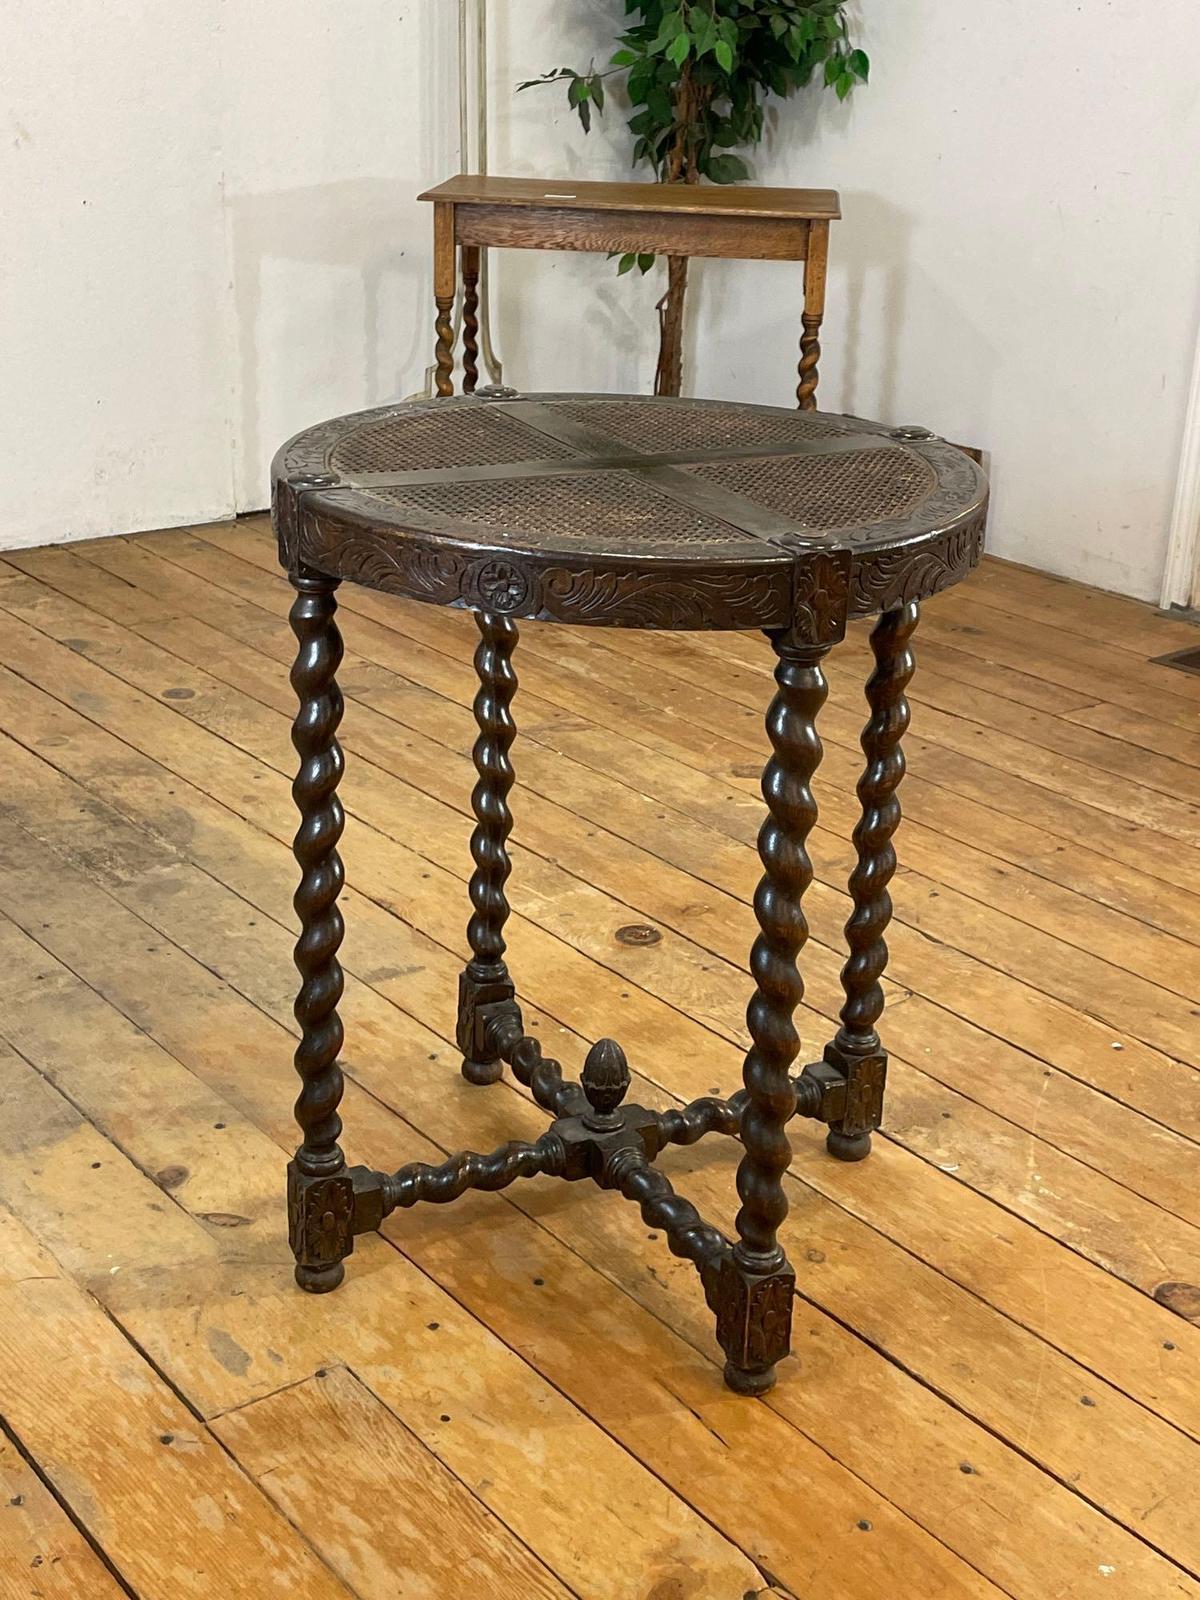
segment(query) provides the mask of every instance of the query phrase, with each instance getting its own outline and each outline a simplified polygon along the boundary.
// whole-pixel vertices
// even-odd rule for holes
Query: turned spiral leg
[[[464,289],[463,314],[463,394],[475,393],[478,381],[479,335],[479,304],[480,250],[478,246],[463,246],[461,254]]]
[[[763,792],[770,812],[758,839],[764,873],[755,896],[755,911],[761,931],[751,953],[751,970],[757,986],[746,1015],[753,1043],[743,1066],[746,1099],[740,1127],[745,1150],[736,1183],[741,1200],[733,1262],[744,1276],[776,1283],[790,1272],[776,1234],[789,1209],[782,1179],[792,1155],[786,1129],[797,1103],[790,1073],[801,1043],[792,1018],[805,990],[797,960],[809,934],[801,902],[814,874],[805,844],[817,815],[810,784],[823,752],[814,722],[828,692],[821,664],[827,648],[802,644],[788,633],[771,635],[777,655],[776,692],[766,719],[773,752],[763,777]],[[726,1381],[743,1392],[762,1393],[774,1382],[773,1365],[749,1360],[727,1366]],[[771,1299],[772,1314],[779,1317],[782,1292]]]
[[[845,1161],[861,1160],[869,1153],[872,1131],[880,1125],[887,1061],[876,1027],[885,1003],[881,982],[889,956],[885,936],[893,911],[888,887],[897,865],[893,838],[902,816],[897,790],[906,769],[901,740],[910,723],[906,691],[916,665],[908,643],[918,623],[919,607],[914,602],[881,615],[870,637],[876,665],[866,689],[870,715],[861,740],[867,763],[857,789],[862,811],[854,836],[857,862],[848,884],[854,908],[845,928],[849,957],[841,976],[846,1000],[841,1011],[841,1026],[825,1057],[847,1076],[845,1117],[832,1124],[826,1141],[831,1154]]]
[[[516,731],[511,709],[518,683],[511,659],[518,640],[517,626],[510,618],[486,613],[476,614],[481,637],[474,657],[479,685],[473,708],[478,731],[472,755],[478,776],[471,799],[476,822],[470,845],[475,868],[470,881],[470,897],[474,910],[466,931],[472,955],[460,982],[459,1041],[464,1053],[462,1073],[473,1084],[495,1083],[502,1074],[502,1061],[486,1037],[486,1008],[512,1001],[514,992],[505,960],[504,927],[510,913],[505,888],[511,869],[507,846],[513,824],[507,799],[515,779],[510,754]]]
[[[447,397],[453,395],[454,343],[453,312],[455,296],[451,295],[435,295],[437,311],[435,323],[436,342],[435,346],[436,388],[438,396]]]
[[[337,581],[311,571],[291,575],[297,593],[289,619],[299,647],[290,679],[300,702],[291,737],[301,763],[292,790],[301,818],[293,849],[302,876],[293,901],[302,928],[293,953],[302,984],[293,1010],[302,1031],[294,1060],[303,1084],[294,1110],[303,1138],[290,1169],[289,1193],[297,1282],[314,1293],[335,1288],[343,1279],[342,1242],[348,1198],[338,1108],[344,1088],[338,1057],[344,1036],[337,1008],[343,992],[343,978],[337,955],[344,934],[337,902],[344,878],[338,847],[345,819],[336,792],[344,767],[337,732],[344,706],[335,678],[342,657],[342,641],[335,621]]]
[[[819,338],[825,307],[829,236],[829,222],[819,221],[811,224],[805,261],[804,292],[797,399],[800,410],[815,410],[817,405],[816,396],[821,348]]]
[[[800,345],[801,352],[798,370],[799,381],[797,391],[798,407],[802,410],[815,410],[817,405],[816,396],[821,349],[819,333],[823,319],[820,315],[805,313],[802,317],[803,330]]]

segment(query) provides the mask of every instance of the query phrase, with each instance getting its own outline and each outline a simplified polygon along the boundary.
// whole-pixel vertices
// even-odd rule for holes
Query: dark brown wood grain
[[[898,792],[906,768],[902,742],[910,717],[906,692],[916,666],[909,644],[919,621],[919,604],[910,602],[879,617],[870,639],[876,664],[865,691],[870,714],[861,740],[866,766],[856,790],[862,813],[854,834],[856,862],[849,881],[853,910],[845,929],[849,957],[841,976],[845,997],[840,1028],[826,1050],[826,1061],[836,1067],[847,1083],[842,1113],[831,1125],[827,1140],[830,1153],[847,1162],[863,1159],[870,1151],[872,1134],[881,1121],[888,1055],[875,1028],[885,1008],[882,981],[888,962],[886,935],[894,911],[888,888],[898,865],[893,841],[902,816]]]
[[[289,1170],[289,1221],[298,1284],[312,1293],[327,1292],[341,1283],[352,1236],[353,1190],[339,1142],[342,1126],[338,1109],[344,1089],[339,1059],[344,1034],[338,1011],[344,983],[338,957],[344,929],[337,903],[344,877],[338,846],[345,820],[337,792],[344,764],[337,734],[344,705],[335,677],[343,652],[335,617],[337,583],[315,572],[297,571],[290,576],[297,592],[290,618],[298,648],[291,678],[299,703],[291,738],[301,764],[292,791],[301,817],[293,848],[302,875],[294,902],[302,927],[294,952],[301,983],[294,1010],[302,1034],[293,1059],[302,1084],[295,1112],[303,1137]]]
[[[479,335],[479,300],[480,250],[473,246],[464,246],[461,251],[463,286],[463,394],[474,394],[478,385]]]
[[[477,735],[472,754],[477,776],[471,804],[476,820],[470,844],[474,868],[468,889],[473,909],[466,933],[472,954],[460,982],[459,1040],[464,1052],[462,1071],[468,1081],[482,1086],[497,1081],[503,1069],[499,1054],[489,1050],[485,1030],[478,1026],[482,1008],[513,1000],[514,991],[505,960],[504,927],[511,913],[504,889],[511,872],[508,843],[513,821],[507,798],[515,780],[510,754],[516,731],[511,709],[518,685],[512,661],[518,638],[517,625],[508,617],[479,612],[480,641],[473,659],[479,684],[474,706]]]

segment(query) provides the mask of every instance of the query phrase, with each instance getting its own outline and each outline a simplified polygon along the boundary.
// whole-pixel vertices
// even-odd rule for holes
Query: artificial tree
[[[869,58],[850,41],[845,0],[623,0],[628,23],[608,70],[560,68],[519,86],[524,89],[551,83],[562,83],[586,133],[591,128],[593,111],[605,111],[607,78],[620,76],[634,112],[627,123],[634,138],[633,163],[650,165],[659,181],[671,183],[734,183],[750,175],[737,149],[757,146],[764,134],[764,101],[772,95],[784,99],[819,76],[842,99],[869,74]],[[655,394],[679,394],[681,385],[683,328],[689,264],[687,258],[670,257],[666,292],[659,303],[660,345]],[[622,255],[618,271],[651,270],[654,255]]]

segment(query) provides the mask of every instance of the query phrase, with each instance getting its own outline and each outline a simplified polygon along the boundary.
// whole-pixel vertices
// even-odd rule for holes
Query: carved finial
[[[602,1039],[593,1046],[587,1056],[581,1078],[583,1089],[593,1114],[586,1119],[589,1126],[613,1127],[621,1120],[616,1114],[630,1087],[631,1079],[626,1057],[620,1046],[613,1039]]]

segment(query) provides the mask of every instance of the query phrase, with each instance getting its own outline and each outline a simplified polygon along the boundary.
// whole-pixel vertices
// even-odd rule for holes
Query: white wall
[[[456,168],[453,0],[256,0],[252,6],[221,0],[111,0],[102,8],[0,0],[5,139],[0,140],[0,350],[5,378],[0,406],[7,461],[0,546],[201,520],[260,505],[273,446],[306,421],[415,390],[431,353],[429,215],[415,194]],[[874,60],[873,83],[844,106],[817,92],[778,113],[755,175],[767,182],[840,187],[847,217],[835,228],[822,403],[927,425],[992,452],[996,496],[991,548],[1007,556],[1148,598],[1158,590],[1200,301],[1200,114],[1186,65],[1200,49],[1200,17],[1190,0],[1164,0],[1153,20],[1157,59],[1135,0],[1078,0],[1069,8],[1017,0],[969,10],[948,0],[861,0],[861,35]],[[653,374],[656,280],[616,280],[610,263],[579,256],[506,255],[499,260],[498,335],[508,378],[520,386],[645,387]],[[516,80],[564,62],[605,61],[623,5],[493,0],[493,170],[626,178],[629,148],[618,107],[587,140],[552,89],[513,97]],[[793,392],[797,273],[776,265],[705,263],[696,266],[691,390],[788,402]]]
[[[414,198],[431,177],[456,169],[455,120],[445,113],[453,78],[454,7],[442,0],[399,7],[390,0],[256,0],[250,5],[217,0],[111,0],[89,7],[58,0],[0,0],[2,99],[0,273],[0,422],[6,457],[0,547],[201,521],[264,504],[269,458],[282,438],[314,418],[394,396],[415,385],[428,348],[428,212]]]
[[[431,208],[415,200],[424,187],[457,170],[457,6],[446,0],[348,0],[255,0],[224,8],[226,195],[237,351],[236,476],[238,510],[264,505],[270,458],[284,438],[313,421],[416,390],[432,354]]]
[[[221,76],[213,6],[113,0],[92,7],[65,0],[0,0],[0,485],[0,545],[28,544],[222,515],[231,503],[230,407],[232,372],[221,205],[221,151],[212,109],[219,100]]]

